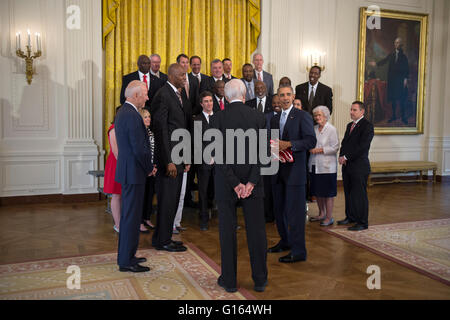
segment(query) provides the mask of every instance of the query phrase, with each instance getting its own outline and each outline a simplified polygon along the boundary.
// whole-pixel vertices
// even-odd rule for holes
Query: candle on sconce
[[[31,30],[27,29],[28,39],[28,46],[31,46],[31,36],[30,31]]]
[[[36,43],[37,51],[41,51],[41,50],[40,34],[39,33],[35,33],[36,37]]]
[[[20,31],[17,33],[18,37],[18,50],[21,50],[21,32]]]

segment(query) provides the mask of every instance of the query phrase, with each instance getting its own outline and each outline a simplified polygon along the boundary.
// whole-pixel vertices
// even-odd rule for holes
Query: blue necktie
[[[281,115],[280,122],[280,139],[282,138],[285,124],[286,122],[286,113],[284,110]]]

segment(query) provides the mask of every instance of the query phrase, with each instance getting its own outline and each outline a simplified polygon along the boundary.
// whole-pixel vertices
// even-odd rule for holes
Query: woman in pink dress
[[[115,175],[118,153],[118,149],[116,139],[114,125],[114,121],[108,130],[108,136],[110,151],[105,165],[104,186],[103,190],[105,193],[112,194],[111,203],[111,208],[112,214],[114,221],[114,231],[119,232],[120,219],[121,203],[121,185],[115,181]]]

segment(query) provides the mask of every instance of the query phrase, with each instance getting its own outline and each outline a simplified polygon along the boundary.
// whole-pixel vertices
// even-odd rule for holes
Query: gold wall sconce
[[[311,68],[312,67],[317,66],[321,68],[321,72],[325,70],[325,57],[326,53],[325,52],[317,51],[309,51],[305,53],[306,57],[306,70],[308,73]]]
[[[20,30],[16,35],[16,55],[19,57],[24,59],[26,63],[26,77],[28,84],[31,84],[34,72],[33,69],[33,60],[41,56],[42,55],[41,46],[41,37],[39,33],[35,33],[36,41],[36,47],[37,51],[32,54],[31,37],[30,30],[27,30],[27,37],[26,54],[21,48],[21,35]]]

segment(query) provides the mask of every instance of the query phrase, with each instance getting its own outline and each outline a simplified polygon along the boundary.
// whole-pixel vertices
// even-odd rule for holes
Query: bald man
[[[137,64],[138,70],[129,74],[125,75],[122,80],[122,85],[120,99],[122,105],[126,99],[125,94],[125,90],[131,81],[138,80],[146,83],[148,99],[145,104],[145,108],[149,110],[151,103],[152,99],[163,83],[159,78],[150,73],[151,62],[149,57],[145,55],[138,56]]]
[[[139,229],[144,201],[146,177],[153,172],[152,153],[150,147],[147,131],[141,117],[140,112],[148,99],[146,84],[140,81],[135,80],[130,82],[125,91],[126,101],[119,110],[115,118],[115,132],[119,152],[117,162],[117,166],[115,180],[121,184],[122,188],[122,199],[119,240],[118,249],[118,260],[119,270],[123,272],[145,272],[150,270],[150,268],[139,265],[140,262],[146,262],[146,258],[138,258],[135,256],[139,242]]]
[[[153,246],[158,250],[165,250],[171,252],[178,252],[187,250],[180,242],[172,241],[173,225],[179,201],[183,179],[183,173],[189,171],[190,167],[190,163],[175,164],[171,156],[173,147],[179,142],[171,142],[171,134],[177,129],[185,129],[190,130],[192,115],[191,106],[185,94],[181,94],[186,82],[186,74],[185,69],[178,63],[169,66],[168,73],[168,80],[155,96],[151,107],[151,111],[156,152],[156,161],[158,165],[157,186],[158,211],[156,227],[153,235],[152,242]]]

